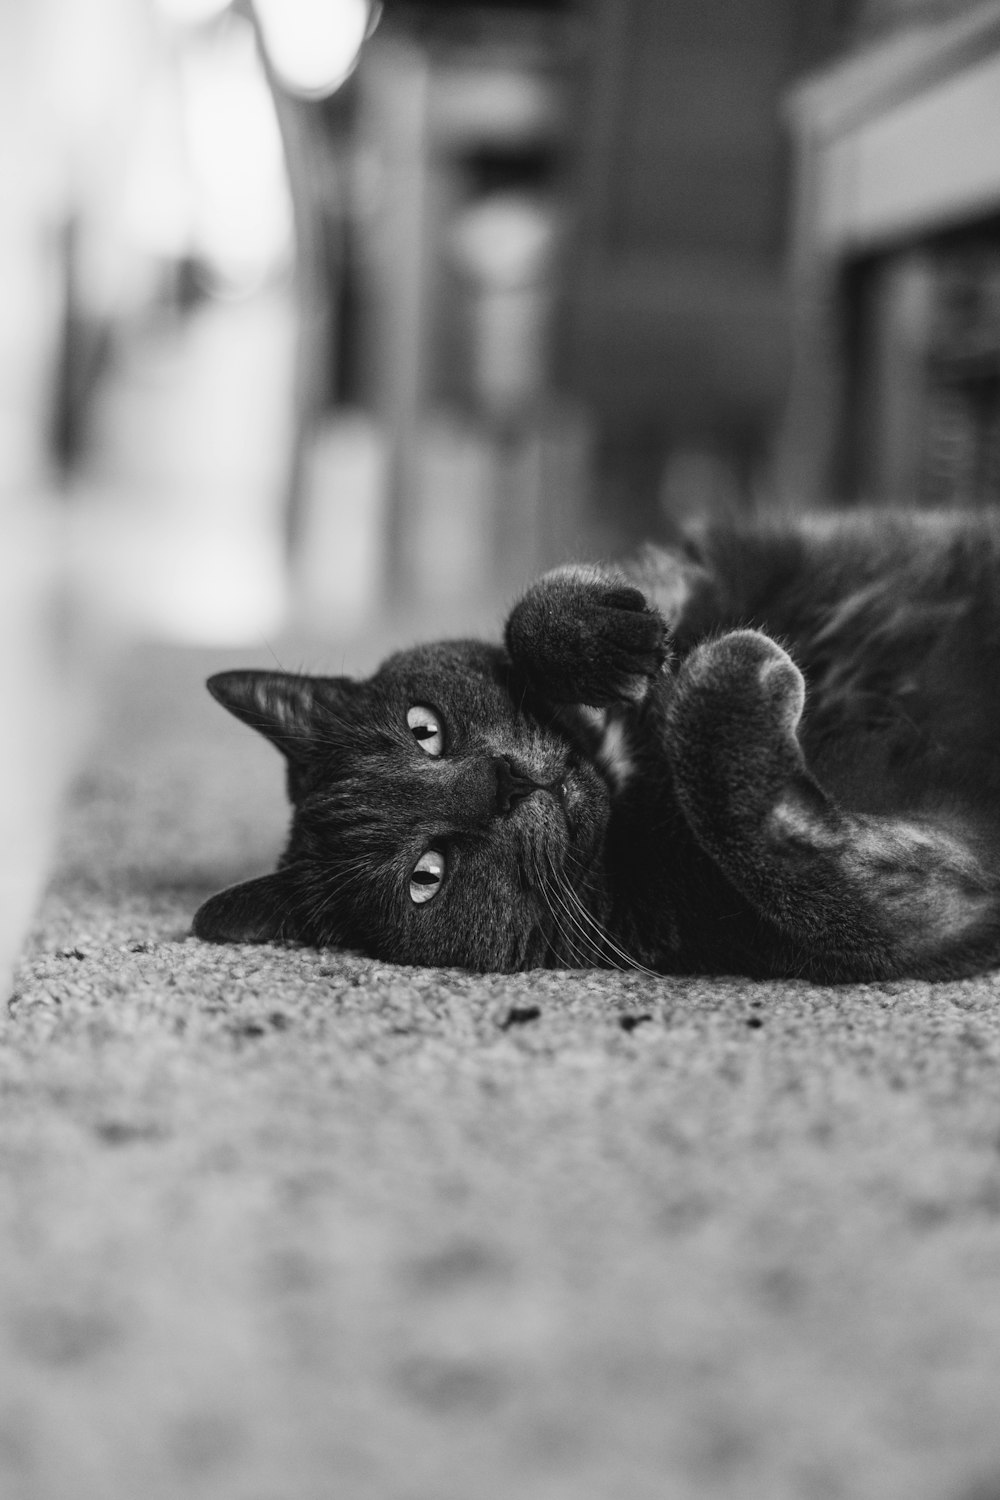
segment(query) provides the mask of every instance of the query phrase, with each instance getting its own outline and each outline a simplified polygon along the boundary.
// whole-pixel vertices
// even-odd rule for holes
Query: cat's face
[[[600,857],[609,809],[608,789],[591,762],[556,725],[544,723],[528,709],[501,651],[474,643],[456,641],[397,654],[368,681],[306,678],[266,673],[226,673],[211,681],[211,691],[230,710],[274,741],[287,757],[294,816],[288,849],[279,871],[211,898],[196,915],[195,932],[215,940],[256,941],[280,938],[354,947],[394,961],[505,970],[574,959],[572,931],[587,923],[579,908],[601,908]]]

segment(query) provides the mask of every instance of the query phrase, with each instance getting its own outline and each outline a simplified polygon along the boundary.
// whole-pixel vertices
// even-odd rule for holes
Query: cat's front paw
[[[730,632],[697,648],[685,661],[683,675],[686,691],[702,699],[709,712],[732,724],[738,734],[753,726],[757,736],[785,739],[794,735],[805,704],[805,683],[801,672],[789,655],[776,641],[758,631],[746,629]]]
[[[781,646],[760,632],[740,629],[699,646],[684,660],[668,710],[670,749],[678,787],[684,801],[704,815],[731,820],[734,826],[761,822],[791,786],[800,784],[805,768],[796,732],[806,696],[802,673]]]
[[[580,565],[557,569],[545,575],[516,605],[507,622],[506,641],[511,657],[537,688],[553,701],[605,705],[622,702],[641,702],[651,682],[663,669],[669,657],[667,628],[662,616],[648,605],[645,595],[618,572]]]

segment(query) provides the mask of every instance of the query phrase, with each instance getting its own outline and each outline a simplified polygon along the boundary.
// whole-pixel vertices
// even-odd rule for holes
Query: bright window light
[[[182,25],[199,25],[213,19],[229,7],[231,0],[157,0],[158,9],[169,21]]]
[[[254,0],[265,51],[277,77],[291,91],[307,97],[320,97],[330,94],[343,83],[354,67],[369,27],[369,8],[367,0]]]
[[[273,105],[249,23],[234,15],[233,24],[217,36],[189,49],[179,58],[182,114],[194,200],[194,250],[232,292],[250,291],[291,258],[291,215],[280,135]]]
[[[236,12],[225,26],[182,33],[169,54],[157,88],[147,88],[144,117],[135,135],[131,173],[123,205],[125,225],[135,244],[155,257],[178,260],[189,256],[210,272],[213,289],[227,295],[245,295],[286,270],[293,257],[292,218],[284,159],[272,93],[267,85],[252,25]]]

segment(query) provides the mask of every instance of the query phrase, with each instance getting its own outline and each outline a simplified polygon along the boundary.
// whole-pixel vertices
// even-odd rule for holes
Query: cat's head
[[[579,904],[598,915],[603,901],[600,860],[609,807],[607,788],[591,762],[541,710],[533,711],[502,650],[461,640],[422,647],[391,656],[371,679],[323,678],[254,671],[225,672],[209,680],[209,689],[222,705],[273,742],[286,758],[293,819],[288,846],[277,871],[226,890],[204,902],[194,918],[194,932],[208,940],[243,942],[283,940],[356,948],[393,961],[502,970],[573,961],[584,946],[571,932],[585,923]]]

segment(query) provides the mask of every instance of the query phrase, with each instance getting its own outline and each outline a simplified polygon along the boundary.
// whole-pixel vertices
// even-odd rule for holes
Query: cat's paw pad
[[[575,701],[595,705],[643,701],[652,680],[664,669],[669,656],[667,627],[661,615],[649,606],[644,594],[620,574],[595,567],[575,566],[556,569],[542,578],[515,607],[507,626],[507,642],[512,655],[547,693],[561,701]]]
[[[802,674],[785,650],[768,636],[752,629],[731,632],[701,647],[688,659],[687,668],[692,683],[722,695],[735,706],[742,704],[764,712],[787,732],[794,732],[802,713],[805,701],[805,685]]]

